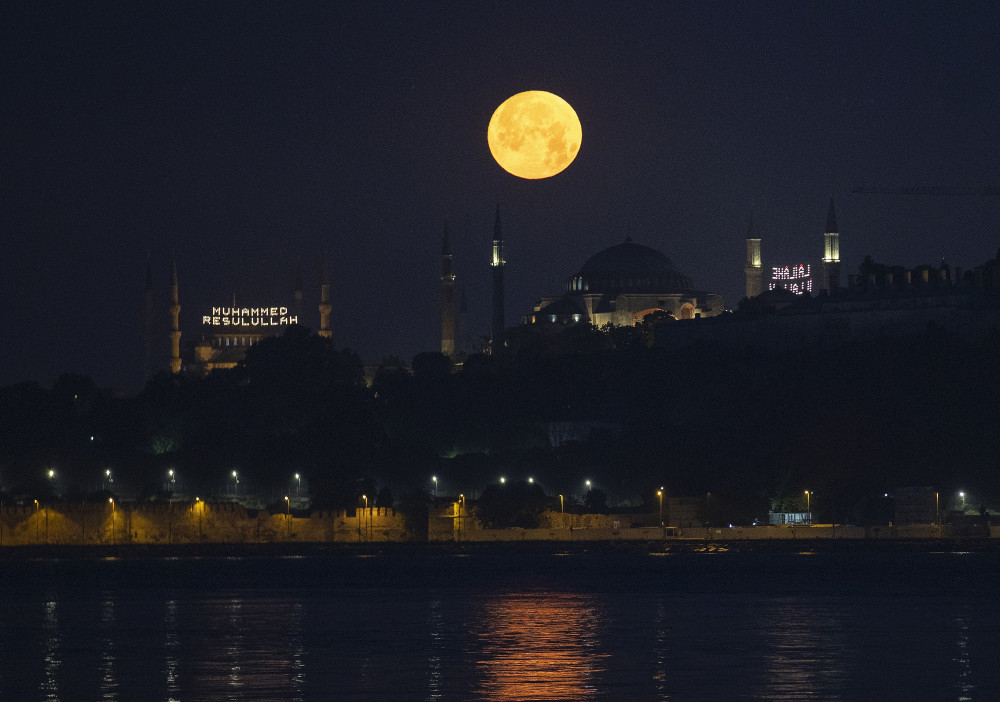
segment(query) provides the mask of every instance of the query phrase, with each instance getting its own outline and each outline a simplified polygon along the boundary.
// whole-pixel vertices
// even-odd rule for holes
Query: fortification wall
[[[314,513],[308,517],[262,511],[251,513],[236,503],[122,503],[4,506],[0,514],[0,546],[47,544],[71,544],[87,545],[121,543],[152,544],[218,543],[403,541],[408,539],[402,517],[389,508],[372,508],[365,510]]]

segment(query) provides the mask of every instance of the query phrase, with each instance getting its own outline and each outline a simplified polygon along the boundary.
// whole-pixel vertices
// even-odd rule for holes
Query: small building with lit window
[[[600,327],[610,323],[616,326],[635,326],[648,314],[660,311],[678,320],[717,316],[725,310],[722,295],[694,289],[691,278],[676,269],[670,259],[659,251],[636,243],[629,237],[622,243],[603,250],[590,257],[577,272],[567,278],[565,291],[559,296],[547,297],[538,302],[526,320],[531,325],[570,325],[585,322]]]

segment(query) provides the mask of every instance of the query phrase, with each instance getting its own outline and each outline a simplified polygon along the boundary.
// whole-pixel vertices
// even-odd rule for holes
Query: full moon
[[[527,179],[538,179],[550,177],[561,172],[573,162],[581,146],[582,128],[577,114],[567,102],[554,94],[543,91],[526,91],[510,97],[497,108],[489,123],[487,137],[490,150],[494,158],[502,168],[513,175]]]

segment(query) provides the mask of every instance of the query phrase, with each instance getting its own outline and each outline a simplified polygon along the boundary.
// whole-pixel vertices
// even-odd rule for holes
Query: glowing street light
[[[115,540],[115,504],[114,499],[109,497],[109,502],[112,507],[112,542],[116,541]]]
[[[234,495],[238,495],[238,487],[239,483],[238,474],[236,470],[232,470],[232,476],[234,479]]]
[[[437,497],[438,495],[438,480],[437,476],[432,476],[432,481],[434,485],[434,496]]]
[[[532,477],[528,477],[527,481],[529,484],[533,484],[534,482],[534,478]]]
[[[663,526],[663,489],[662,487],[657,491],[657,495],[659,500],[659,518],[661,526]]]
[[[102,489],[108,489],[108,485],[113,483],[112,473],[109,467],[104,473],[105,478],[103,483],[102,481]]]
[[[966,507],[966,502],[965,495],[964,491],[960,491],[958,494],[961,499],[961,509],[964,511]]]
[[[502,485],[506,483],[506,478],[505,476],[501,476],[499,479],[500,484]]]
[[[294,478],[296,481],[296,494],[297,500],[300,496],[301,476],[299,473],[295,473]]]
[[[812,522],[811,513],[811,491],[806,490],[804,494],[805,494],[807,501],[807,510],[808,518],[810,523]]]
[[[587,479],[586,481],[585,479],[585,486],[587,487],[588,491],[591,489],[592,484],[591,480]]]
[[[563,494],[559,494],[560,504],[560,514],[564,513],[564,496]]]

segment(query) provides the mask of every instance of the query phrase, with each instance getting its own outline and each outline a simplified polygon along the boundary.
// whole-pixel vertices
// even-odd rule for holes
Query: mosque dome
[[[577,273],[569,279],[568,288],[577,291],[601,294],[606,293],[630,293],[645,294],[658,292],[688,290],[692,287],[691,279],[675,269],[670,259],[659,251],[633,242],[629,238],[625,242],[605,249],[591,256]]]

